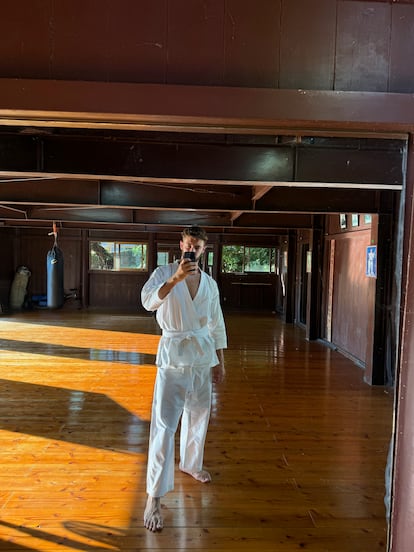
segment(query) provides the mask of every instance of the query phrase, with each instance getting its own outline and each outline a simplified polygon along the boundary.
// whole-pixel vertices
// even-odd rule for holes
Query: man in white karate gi
[[[147,502],[144,514],[144,526],[151,531],[160,531],[163,527],[160,498],[174,488],[174,464],[175,434],[181,417],[180,450],[180,469],[202,483],[211,482],[211,476],[203,467],[204,446],[210,416],[212,384],[222,382],[225,375],[223,351],[227,346],[226,330],[216,282],[198,267],[200,256],[204,253],[208,239],[204,230],[198,225],[183,229],[180,245],[182,256],[180,261],[156,269],[143,287],[141,297],[143,306],[150,311],[156,311],[156,317],[162,332],[156,359],[157,373],[154,390],[147,470]],[[184,257],[185,252],[195,252],[195,262]]]

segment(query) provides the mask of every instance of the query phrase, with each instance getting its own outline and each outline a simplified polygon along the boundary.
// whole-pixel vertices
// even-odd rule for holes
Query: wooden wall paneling
[[[280,55],[280,88],[294,89],[293,88],[329,90],[333,89],[334,75],[334,58],[336,23],[336,3],[329,0],[312,0],[305,2],[301,0],[283,0]]]
[[[20,264],[28,267],[31,272],[31,276],[28,284],[29,296],[33,294],[45,294],[47,286],[46,275],[46,271],[47,253],[53,245],[53,238],[48,236],[45,229],[42,234],[30,232],[22,232],[20,243]]]
[[[234,308],[236,309],[240,308],[240,292],[241,288],[240,285],[236,285],[232,282],[235,282],[234,275],[233,278],[229,275],[225,274],[220,274],[219,282],[221,299],[222,303],[225,308],[230,309]]]
[[[275,312],[276,306],[276,288],[274,279],[270,282],[256,282],[251,285],[247,283],[241,283],[241,308],[253,312],[258,311],[269,312]]]
[[[391,5],[379,3],[346,1],[338,3],[338,17],[334,89],[339,90],[379,91],[388,92],[388,84],[390,57]]]
[[[279,280],[275,274],[256,274],[252,273],[243,275],[231,274],[221,274],[219,279],[220,293],[223,304],[227,309],[237,309],[255,311],[274,312],[276,309],[276,288]]]
[[[145,282],[148,278],[148,273],[115,273],[91,272],[89,280],[89,307],[125,310],[130,310],[143,309],[140,300],[140,292]]]
[[[0,305],[5,311],[9,303],[10,287],[16,272],[16,268],[13,262],[14,258],[13,249],[15,245],[14,237],[16,232],[11,229],[1,228],[0,231],[0,248],[1,252],[0,275]]]
[[[82,274],[82,245],[81,238],[66,238],[58,236],[58,245],[62,251],[64,258],[64,288],[66,294],[72,289],[81,290]]]
[[[373,327],[368,321],[374,316],[374,301],[367,302],[367,297],[372,297],[371,288],[375,286],[375,279],[366,277],[365,272],[366,246],[370,245],[371,231],[366,230],[336,239],[335,252],[332,317],[332,342],[342,350],[348,352],[365,365],[366,359],[367,328]]]
[[[109,4],[96,1],[73,0],[69,2],[54,2],[53,12],[50,19],[50,30],[52,69],[52,78],[57,79],[109,81],[108,62],[108,51],[115,46],[108,40],[109,22],[112,16],[109,9]]]
[[[253,2],[249,0],[226,0],[225,27],[225,86],[278,87],[279,77],[279,63],[281,0],[257,0]]]
[[[143,82],[162,83],[166,82],[167,42],[167,0],[118,0],[114,2],[108,2],[106,15],[107,25],[107,33],[105,39],[107,53],[106,58],[108,63],[107,72],[108,81],[123,82]],[[95,8],[97,12],[101,10],[102,2]]]
[[[390,66],[390,85],[389,87],[391,92],[408,93],[414,91],[414,73],[412,69],[412,53],[414,49],[414,6],[404,5],[393,5],[392,10],[391,43]]]
[[[193,0],[189,2],[185,0],[170,0],[168,12],[168,56],[167,79],[168,83],[204,85],[223,85],[224,61],[223,53],[224,49],[224,17],[223,0]]]
[[[52,55],[49,31],[49,21],[52,0],[34,0],[23,4],[19,2],[3,2],[1,7],[0,32],[2,38],[0,42],[0,75],[15,78],[50,78],[50,64]]]
[[[379,2],[389,4],[414,4],[414,0],[365,0],[368,2]],[[346,0],[347,1],[355,2],[359,2],[362,0]],[[344,0],[338,0],[338,2],[343,2]]]
[[[211,0],[207,2],[178,0],[121,0],[115,4],[91,0],[66,3],[49,0],[35,0],[24,4],[7,2],[2,7],[0,55],[0,75],[4,77],[163,83],[164,82],[263,87],[382,91],[411,92],[414,86],[409,60],[413,39],[413,0],[393,2],[311,0],[305,3],[300,0],[282,0],[270,0],[259,0],[253,3],[246,0]],[[338,9],[338,24],[335,28],[335,9]]]

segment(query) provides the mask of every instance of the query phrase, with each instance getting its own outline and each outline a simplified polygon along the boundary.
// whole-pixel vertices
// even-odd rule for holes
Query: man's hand
[[[183,280],[188,276],[195,273],[194,272],[197,268],[197,262],[193,262],[188,259],[182,259],[180,262],[176,271],[163,285],[159,290],[158,295],[160,299],[164,299],[169,293],[175,285],[179,282]]]
[[[213,383],[217,383],[219,384],[223,382],[225,377],[225,370],[224,361],[221,354],[220,356],[219,354],[220,362],[220,363],[213,367],[212,370],[212,381]]]
[[[173,277],[179,281],[184,280],[187,276],[192,275],[197,271],[197,267],[198,265],[197,261],[191,261],[190,259],[182,258],[178,266],[177,270]]]

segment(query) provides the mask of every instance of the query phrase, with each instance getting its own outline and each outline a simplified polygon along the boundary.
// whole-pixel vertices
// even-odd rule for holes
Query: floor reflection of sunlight
[[[19,322],[3,321],[0,325],[0,338],[9,339],[20,341],[53,345],[60,345],[69,347],[88,348],[117,351],[130,352],[137,352],[147,354],[155,354],[160,336],[151,334],[144,334],[131,332],[111,331],[95,329],[88,329],[72,327],[37,325]]]
[[[0,547],[3,539],[23,547],[30,537],[30,550],[42,551],[52,549],[46,542],[59,543],[62,550],[101,550],[104,544],[110,549],[118,549],[116,541],[127,533],[130,524],[131,512],[135,510],[137,492],[143,491],[138,487],[144,476],[145,455],[141,453],[132,453],[101,449],[59,441],[43,439],[43,445],[38,439],[35,447],[33,438],[28,437],[29,445],[24,440],[13,456],[14,463],[24,463],[26,472],[13,482],[8,478],[9,487],[3,488],[1,494],[9,495],[0,523]],[[31,457],[33,464],[29,474],[25,462],[29,450],[38,452]]]
[[[125,529],[115,527],[75,521],[68,521],[64,523],[65,532],[63,535],[59,530],[53,529],[47,529],[36,527],[24,527],[12,522],[5,520],[0,520],[0,535],[5,538],[9,544],[7,550],[27,550],[31,552],[42,552],[46,550],[56,550],[51,546],[57,546],[59,550],[65,550],[72,551],[76,550],[88,552],[107,550],[121,551],[119,545],[126,533]],[[30,548],[25,547],[26,542],[30,539]],[[2,547],[2,541],[0,537],[0,549],[6,549]],[[45,547],[45,543],[50,543]]]
[[[7,541],[16,549],[36,551],[52,550],[122,550],[123,539],[128,535],[132,516],[141,515],[141,503],[137,512],[137,502],[145,491],[145,471],[152,392],[156,370],[154,363],[159,336],[148,333],[134,333],[131,321],[131,331],[112,331],[1,320],[0,326],[0,360],[3,370],[0,380],[0,439],[2,443],[1,462],[7,469],[7,477],[2,478],[0,497],[3,505],[0,523],[0,550]]]

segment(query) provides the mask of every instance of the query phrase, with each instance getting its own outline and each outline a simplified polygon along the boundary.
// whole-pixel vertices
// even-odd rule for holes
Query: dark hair
[[[186,237],[191,237],[199,239],[205,241],[203,242],[207,242],[208,239],[207,234],[203,228],[199,226],[195,225],[192,225],[194,226],[184,228],[182,232],[182,240]]]

